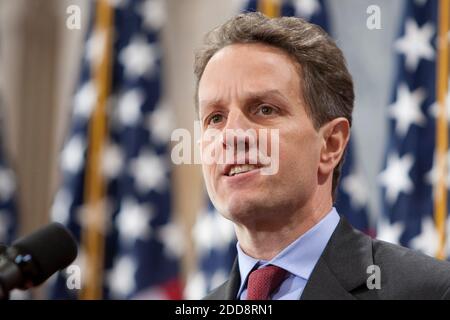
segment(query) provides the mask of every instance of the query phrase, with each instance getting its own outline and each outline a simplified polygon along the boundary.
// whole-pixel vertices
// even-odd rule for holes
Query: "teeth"
[[[255,165],[249,165],[245,164],[243,165],[239,165],[232,167],[229,173],[229,176],[233,176],[237,174],[250,171],[257,168],[257,166]]]

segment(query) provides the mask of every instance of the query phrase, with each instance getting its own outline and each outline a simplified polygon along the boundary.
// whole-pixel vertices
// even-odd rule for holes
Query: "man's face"
[[[232,175],[235,171],[230,171],[230,166],[222,163],[202,164],[203,173],[209,195],[216,208],[227,218],[237,223],[254,223],[258,221],[269,221],[295,211],[305,205],[315,192],[318,184],[318,170],[322,141],[311,120],[307,115],[297,66],[292,58],[279,49],[261,44],[234,44],[221,49],[209,61],[200,80],[198,92],[199,114],[202,130],[201,152],[205,152],[211,141],[205,139],[206,129],[215,129],[221,132],[231,129],[254,130],[259,133],[261,129],[279,129],[279,171],[272,175],[261,175],[261,163],[252,170],[243,173]],[[219,143],[224,152],[235,143],[225,139],[225,143]],[[268,154],[274,148],[269,143],[276,143],[269,139]],[[261,140],[261,136],[257,136],[257,140]],[[247,149],[240,152],[248,153]]]

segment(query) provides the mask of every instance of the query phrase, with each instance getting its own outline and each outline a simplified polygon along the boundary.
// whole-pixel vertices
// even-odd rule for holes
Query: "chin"
[[[236,223],[247,223],[256,219],[264,216],[264,214],[270,212],[270,206],[267,202],[267,196],[265,199],[247,198],[241,197],[236,199],[229,199],[223,211],[226,218]]]

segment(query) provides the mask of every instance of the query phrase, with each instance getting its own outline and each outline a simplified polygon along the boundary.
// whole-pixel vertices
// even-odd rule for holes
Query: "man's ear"
[[[338,164],[343,155],[350,136],[350,126],[349,121],[345,118],[339,117],[323,125],[319,131],[323,140],[323,145],[321,150],[319,168],[319,173],[325,175],[332,173],[334,169]]]

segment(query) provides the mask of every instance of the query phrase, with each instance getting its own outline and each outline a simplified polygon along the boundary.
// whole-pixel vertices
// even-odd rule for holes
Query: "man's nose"
[[[232,148],[235,152],[242,151],[248,151],[252,138],[248,135],[249,130],[245,130],[238,128],[240,129],[227,129],[223,131],[222,135],[222,139],[223,147],[226,149]],[[246,150],[240,150],[245,149]]]
[[[242,133],[246,131],[248,126],[246,122],[245,116],[239,111],[231,111],[228,115],[226,124],[223,129],[222,134],[222,139],[224,147],[228,148],[234,146],[236,143],[244,141]]]
[[[222,139],[223,147],[227,152],[231,152],[236,156],[241,157],[245,157],[245,154],[249,152],[249,150],[256,146],[257,139],[256,132],[248,118],[240,112],[234,112],[233,114],[229,114],[226,125],[223,129],[222,134]]]

